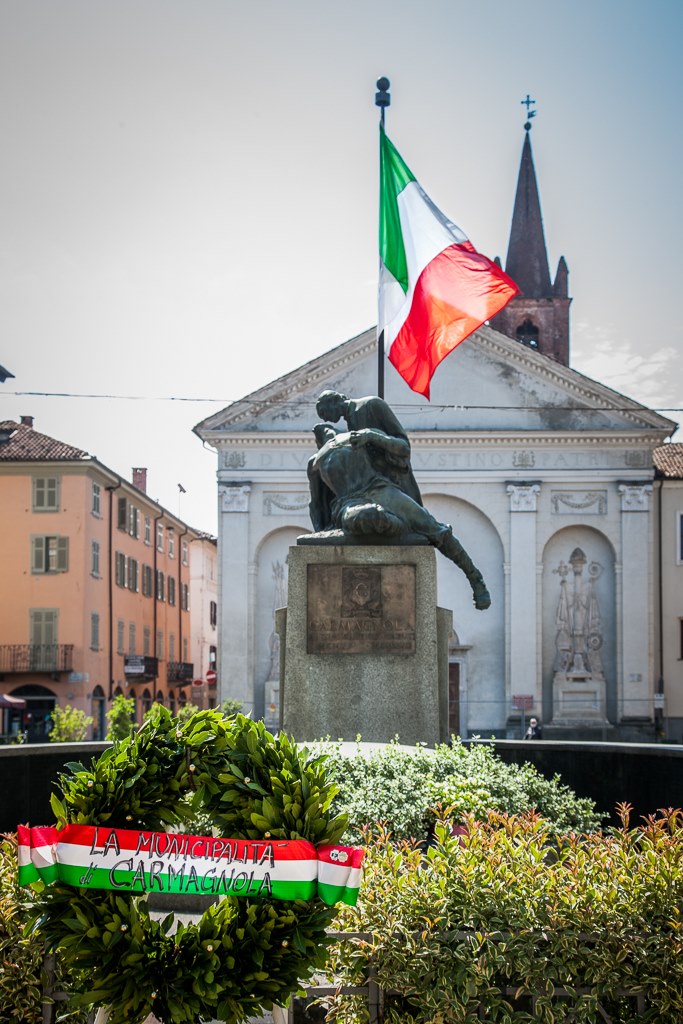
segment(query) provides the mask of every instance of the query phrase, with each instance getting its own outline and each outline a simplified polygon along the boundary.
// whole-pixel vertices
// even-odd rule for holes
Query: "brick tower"
[[[502,333],[569,366],[569,322],[568,269],[564,256],[560,257],[554,283],[551,282],[538,189],[529,134],[531,125],[527,121],[515,199],[505,271],[517,283],[521,290],[491,322],[491,326]]]

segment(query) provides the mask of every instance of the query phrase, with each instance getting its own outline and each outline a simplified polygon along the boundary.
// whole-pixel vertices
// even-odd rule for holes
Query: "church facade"
[[[506,268],[525,289],[490,326],[482,327],[443,362],[433,378],[430,403],[409,390],[387,361],[385,368],[385,398],[410,436],[413,470],[426,507],[441,521],[449,524],[483,574],[493,602],[487,611],[475,610],[468,581],[456,566],[438,554],[438,604],[453,611],[454,629],[449,648],[450,728],[459,735],[519,736],[531,714],[541,719],[546,737],[652,739],[657,667],[656,579],[653,451],[676,429],[671,421],[569,368],[569,304],[566,263],[561,259],[554,283],[549,278],[531,149],[526,136],[520,179]],[[373,328],[201,422],[194,431],[217,450],[219,518],[219,697],[242,700],[245,708],[272,725],[276,722],[280,666],[274,611],[286,603],[287,554],[299,535],[311,531],[306,465],[314,450],[315,398],[326,388],[354,397],[376,394],[376,336]],[[546,272],[524,274],[524,252],[529,264],[545,264]]]

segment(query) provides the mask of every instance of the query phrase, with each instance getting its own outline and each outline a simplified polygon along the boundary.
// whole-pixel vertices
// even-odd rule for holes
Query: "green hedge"
[[[23,933],[36,900],[31,890],[17,886],[17,850],[15,836],[4,836],[0,842],[0,1020],[25,1024],[42,1024],[43,988],[46,978],[43,973],[44,948],[40,939]],[[55,1008],[55,1021],[82,1024],[87,1020],[87,1012],[70,1010],[61,1001]],[[58,964],[54,984],[55,990],[63,990],[67,981]]]
[[[344,930],[371,932],[372,940],[340,943],[334,949],[329,967],[344,984],[362,984],[372,963],[382,987],[399,993],[388,1001],[387,1021],[405,1024],[474,1024],[481,1019],[516,1024],[532,1020],[552,1022],[656,1021],[660,1024],[679,1024],[683,1017],[683,819],[680,811],[669,812],[639,828],[629,828],[626,808],[621,829],[605,834],[554,836],[545,821],[533,812],[519,817],[492,813],[486,823],[468,819],[468,834],[457,839],[443,823],[436,824],[436,842],[424,853],[412,843],[394,844],[383,831],[370,834],[359,907],[342,911],[339,922]],[[332,1013],[339,1024],[358,1024],[368,1018],[358,997],[337,997]],[[647,1010],[640,1016],[623,991],[643,992]]]
[[[439,804],[452,807],[452,817],[458,821],[465,813],[484,819],[490,810],[514,813],[535,809],[546,818],[552,831],[559,833],[569,830],[592,831],[598,828],[607,815],[597,813],[593,800],[578,797],[558,776],[548,780],[531,765],[506,765],[489,746],[466,747],[457,739],[450,745],[440,745],[434,752],[423,748],[412,750],[393,744],[367,752],[360,747],[352,754],[344,753],[340,743],[324,744],[330,775],[340,789],[335,805],[336,812],[347,814],[356,839],[365,825],[382,821],[396,839],[423,838],[435,818],[429,810]]]

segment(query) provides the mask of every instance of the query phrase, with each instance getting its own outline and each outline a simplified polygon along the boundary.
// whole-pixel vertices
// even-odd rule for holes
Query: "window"
[[[33,503],[32,507],[34,512],[55,511],[59,511],[60,505],[60,479],[57,477],[37,477],[33,479]]]
[[[143,629],[143,655],[148,657],[151,653],[151,631],[149,626],[145,626]]]
[[[57,643],[57,639],[58,611],[53,609],[31,609],[29,613],[30,619],[30,644],[33,646],[53,645]]]
[[[117,622],[117,654],[124,654],[124,637],[125,625],[124,621],[119,619]]]
[[[176,602],[176,582],[175,578],[169,575],[167,581],[167,595],[168,605],[174,606]]]
[[[175,660],[175,634],[169,634],[169,661],[174,662]]]
[[[182,563],[184,566],[188,566],[188,562],[189,550],[188,541],[184,539],[182,542]]]
[[[32,536],[31,541],[31,573],[59,573],[68,571],[68,545],[69,541],[67,537],[51,536]]]
[[[188,585],[183,583],[181,586],[181,606],[182,610],[187,611],[189,610],[189,589]]]
[[[120,552],[115,552],[115,581],[117,586],[125,587],[127,578],[126,573],[126,556]]]
[[[101,485],[93,480],[92,485],[92,498],[91,511],[93,515],[99,517],[101,514]]]
[[[139,568],[139,564],[137,560],[131,557],[127,557],[127,583],[128,589],[134,592],[138,592],[139,587],[138,582]]]
[[[157,631],[157,653],[156,655],[159,660],[164,660],[164,635],[162,631]]]
[[[214,601],[210,601],[210,625],[215,628],[217,625],[217,603]]]
[[[128,653],[131,655],[135,655],[136,651],[136,624],[133,622],[129,622],[129,648]]]
[[[142,594],[146,597],[151,597],[153,593],[153,572],[151,566],[147,565],[142,565]]]
[[[170,558],[175,558],[175,535],[173,530],[170,527],[167,532],[168,536],[168,554]]]
[[[158,601],[164,601],[165,586],[165,582],[164,573],[158,569],[156,572],[156,597]]]
[[[125,497],[118,497],[117,524],[117,528],[120,530],[125,531],[127,527],[127,501]]]
[[[157,551],[163,552],[164,548],[164,530],[163,525],[157,523],[156,536],[156,543]]]
[[[149,546],[151,545],[151,518],[148,514],[144,518],[144,543]]]
[[[128,505],[128,532],[131,537],[138,538],[139,534],[140,512],[138,508],[131,504]]]
[[[92,541],[91,550],[91,574],[96,577],[100,577],[100,545],[98,541]]]
[[[100,642],[100,618],[98,613],[92,611],[91,616],[91,625],[90,648],[93,650],[99,650]]]
[[[217,647],[212,645],[209,649],[209,667],[215,671],[217,666]]]

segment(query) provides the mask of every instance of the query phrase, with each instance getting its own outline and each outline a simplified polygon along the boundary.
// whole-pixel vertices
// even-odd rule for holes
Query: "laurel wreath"
[[[214,1018],[237,1023],[286,999],[324,961],[327,929],[336,912],[318,900],[290,901],[229,897],[209,906],[197,924],[177,924],[172,913],[163,920],[152,918],[145,897],[55,885],[39,892],[33,923],[50,950],[57,950],[78,984],[73,1006],[108,1006],[110,1024],[139,1024],[152,1012],[159,1020],[176,1024]],[[60,794],[51,799],[59,827],[71,823],[160,831],[191,826],[200,818],[219,836],[242,839],[306,839],[316,844],[338,842],[347,824],[344,816],[334,817],[330,807],[338,788],[327,780],[323,758],[298,747],[285,736],[273,737],[262,724],[240,715],[225,720],[218,711],[201,711],[181,724],[159,705],[136,734],[107,750],[88,767],[71,762],[59,779]]]

